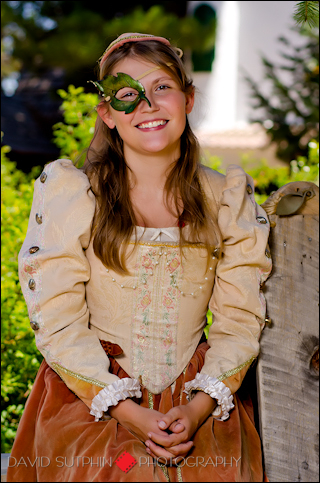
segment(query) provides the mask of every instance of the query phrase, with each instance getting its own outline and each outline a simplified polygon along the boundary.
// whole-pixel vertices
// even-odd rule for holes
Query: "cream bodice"
[[[111,270],[106,269],[95,255],[91,243],[86,252],[91,268],[91,276],[86,286],[86,295],[90,316],[90,327],[100,338],[120,345],[124,352],[117,360],[126,372],[136,379],[142,376],[142,383],[153,393],[160,393],[174,381],[183,370],[191,358],[202,335],[206,322],[206,314],[213,287],[215,268],[217,259],[212,257],[208,271],[206,251],[200,247],[185,247],[181,258],[178,241],[173,240],[179,235],[179,229],[173,228],[160,230],[151,228],[145,230],[143,237],[144,241],[139,241],[135,248],[133,241],[129,248],[131,253],[126,264],[131,276],[121,276]],[[171,237],[172,241],[156,241],[158,239]]]
[[[37,346],[51,366],[74,392],[90,406],[90,401],[101,389],[118,381],[118,377],[109,372],[109,360],[100,344],[100,338],[120,345],[124,353],[116,359],[130,377],[138,379],[142,375],[142,383],[153,393],[159,393],[176,379],[186,366],[197,346],[206,324],[206,314],[209,306],[213,314],[213,323],[210,329],[208,341],[210,346],[201,373],[225,382],[245,371],[259,352],[259,337],[264,324],[265,304],[260,285],[271,271],[271,260],[266,249],[270,227],[265,212],[253,200],[253,180],[238,166],[230,166],[226,176],[204,167],[201,171],[201,181],[207,202],[218,206],[218,222],[223,238],[223,255],[219,261],[212,254],[208,268],[206,254],[202,246],[186,245],[181,256],[178,240],[179,228],[150,229],[137,228],[138,243],[130,243],[127,255],[130,276],[121,276],[107,269],[95,255],[90,241],[95,199],[87,177],[68,160],[58,160],[46,166],[41,176],[35,183],[34,197],[27,235],[19,255],[19,268],[20,282],[28,307],[31,325],[35,332]]]

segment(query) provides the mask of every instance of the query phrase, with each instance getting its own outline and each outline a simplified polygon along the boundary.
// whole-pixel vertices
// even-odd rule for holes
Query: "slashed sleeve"
[[[117,404],[122,399],[141,396],[139,381],[130,378],[120,379],[109,372],[109,361],[97,337],[89,328],[89,313],[85,296],[85,283],[90,279],[90,266],[85,253],[90,241],[93,216],[95,211],[95,198],[91,190],[87,176],[75,167],[70,160],[58,160],[46,166],[42,174],[35,182],[33,201],[26,238],[19,254],[19,276],[23,294],[27,304],[31,327],[34,331],[37,347],[49,365],[63,380],[66,384],[91,410],[91,414],[98,419],[107,411],[109,406]]]
[[[232,396],[239,388],[250,365],[259,353],[259,338],[265,322],[266,308],[265,298],[260,288],[271,272],[271,262],[270,253],[267,245],[270,227],[267,216],[263,209],[255,203],[253,180],[238,165],[232,165],[228,168],[219,204],[218,222],[223,238],[222,255],[217,264],[215,282],[209,306],[212,313],[212,324],[209,330],[208,343],[210,347],[206,354],[204,366],[195,379],[186,385],[186,391],[190,398],[195,390],[201,390],[209,394],[218,401],[218,406],[213,414],[223,420],[228,418],[228,414],[233,405]]]

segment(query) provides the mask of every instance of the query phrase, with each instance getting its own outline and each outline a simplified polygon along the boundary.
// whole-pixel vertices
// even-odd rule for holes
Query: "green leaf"
[[[317,27],[319,20],[319,1],[301,1],[296,4],[294,13],[293,17],[298,25],[302,25],[306,23],[312,28]]]
[[[24,355],[20,350],[18,350],[15,352],[15,356],[18,358],[23,358],[25,357],[25,353]]]
[[[119,72],[116,77],[112,75],[108,75],[101,81],[96,83],[94,82],[95,85],[99,84],[102,88],[103,91],[106,98],[110,97],[111,99],[110,103],[113,108],[119,111],[123,111],[127,114],[131,113],[137,106],[140,100],[145,100],[151,108],[151,105],[149,101],[146,97],[144,88],[142,84],[127,74]],[[137,98],[133,101],[122,101],[116,98],[117,92],[126,87],[132,88],[137,91]],[[100,91],[102,89],[99,87]]]

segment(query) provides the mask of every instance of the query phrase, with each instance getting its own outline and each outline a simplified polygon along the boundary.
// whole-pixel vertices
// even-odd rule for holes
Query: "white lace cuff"
[[[200,390],[211,396],[212,398],[217,400],[218,405],[215,409],[212,414],[215,417],[219,415],[220,417],[215,419],[222,420],[227,420],[229,416],[229,412],[234,406],[233,402],[233,397],[229,388],[225,384],[214,377],[209,376],[204,374],[197,373],[195,379],[189,382],[185,383],[185,389],[184,391],[187,395],[187,399],[190,400],[193,398],[192,392]]]
[[[107,386],[103,389],[93,398],[91,406],[90,414],[95,416],[95,421],[98,421],[103,415],[103,413],[108,411],[109,407],[117,405],[120,400],[124,400],[129,397],[135,397],[140,398],[142,395],[140,388],[140,382],[136,379],[127,378],[123,378],[118,380]]]

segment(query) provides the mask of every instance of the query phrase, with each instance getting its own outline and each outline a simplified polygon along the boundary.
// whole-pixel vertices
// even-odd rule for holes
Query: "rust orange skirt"
[[[146,453],[144,444],[114,419],[96,422],[85,404],[70,391],[58,375],[43,361],[41,365],[19,426],[9,462],[7,482],[120,482],[124,481],[133,482],[164,481],[230,482],[234,481],[257,482],[264,481],[260,438],[255,427],[253,406],[251,400],[242,387],[234,397],[235,408],[231,411],[229,420],[217,421],[210,416],[194,435],[194,447],[178,467],[160,465]],[[187,403],[186,396],[183,392],[184,383],[193,379],[203,366],[206,351],[209,347],[207,343],[201,343],[189,363],[185,372],[178,377],[173,394],[170,386],[159,395],[152,395],[143,387],[142,398],[135,401],[146,407],[151,407],[164,413],[174,406]],[[121,378],[128,376],[113,357],[110,357],[110,371]]]

